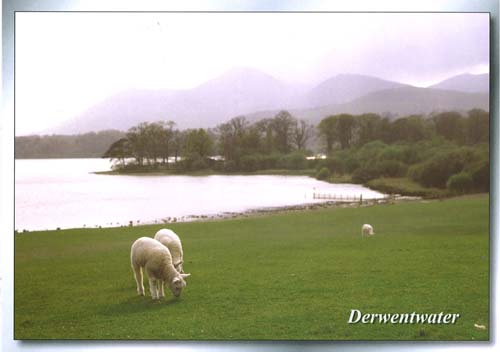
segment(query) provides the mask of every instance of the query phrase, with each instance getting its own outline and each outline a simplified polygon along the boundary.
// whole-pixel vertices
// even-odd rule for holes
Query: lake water
[[[239,212],[262,208],[291,206],[325,201],[313,199],[313,193],[327,193],[348,196],[363,196],[363,199],[382,198],[382,194],[358,185],[346,184],[331,184],[303,176],[228,176],[224,175],[204,176],[145,176],[97,175],[92,172],[110,170],[110,164],[108,159],[45,159],[41,160],[16,160],[15,183],[15,230],[40,230],[61,228],[106,227],[128,225],[130,221],[134,223],[162,223],[164,219],[183,221],[200,216],[216,216],[224,213]]]

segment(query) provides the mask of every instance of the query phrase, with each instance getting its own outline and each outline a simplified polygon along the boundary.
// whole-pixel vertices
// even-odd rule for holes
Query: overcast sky
[[[159,89],[163,88],[186,89],[202,83],[234,67],[253,67],[286,81],[314,85],[339,73],[353,73],[369,75],[419,86],[426,86],[457,74],[466,73],[487,73],[489,64],[489,14],[429,13],[178,13],[18,13],[16,15],[16,67],[16,135],[40,132],[78,114],[95,103],[119,91],[132,88]]]

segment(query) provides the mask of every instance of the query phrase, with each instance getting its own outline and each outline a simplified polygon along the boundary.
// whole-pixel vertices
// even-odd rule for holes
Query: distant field
[[[489,340],[488,330],[477,330],[474,323],[489,326],[489,260],[488,195],[452,199],[355,208],[334,208],[220,221],[174,224],[167,226],[178,233],[183,241],[186,271],[192,274],[180,299],[174,299],[169,290],[166,298],[159,302],[152,301],[145,281],[147,297],[137,296],[129,258],[130,245],[139,236],[153,236],[161,225],[126,228],[85,229],[15,234],[15,339],[205,339],[396,340]],[[383,324],[347,324],[351,308],[372,313],[460,313],[460,317],[455,325]],[[376,234],[373,238],[360,238],[360,228],[363,223],[373,224]]]

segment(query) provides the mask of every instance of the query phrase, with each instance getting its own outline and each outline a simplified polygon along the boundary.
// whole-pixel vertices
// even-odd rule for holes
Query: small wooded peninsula
[[[125,132],[107,131],[70,136],[32,136],[16,138],[16,158],[81,157],[109,157],[113,163],[113,174],[219,174],[248,173],[309,175],[325,181],[360,183],[383,192],[435,198],[455,194],[485,192],[489,190],[489,112],[479,109],[474,109],[464,113],[451,111],[426,116],[414,115],[393,119],[372,113],[358,115],[342,114],[327,116],[315,126],[304,120],[298,119],[284,109],[273,117],[251,122],[244,116],[238,116],[213,128],[177,129],[174,121],[143,122]]]

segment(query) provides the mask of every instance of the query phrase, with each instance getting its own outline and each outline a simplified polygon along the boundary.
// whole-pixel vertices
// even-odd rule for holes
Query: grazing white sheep
[[[184,279],[191,274],[181,274],[173,267],[171,254],[168,249],[158,241],[148,237],[141,237],[132,244],[130,257],[135,279],[137,284],[137,291],[139,295],[144,295],[143,276],[142,268],[145,268],[149,281],[151,295],[153,299],[158,299],[165,296],[164,291],[164,284],[167,284],[175,297],[179,297],[183,288],[187,285]]]
[[[364,224],[362,227],[362,234],[361,232],[362,237],[366,235],[367,236],[371,236],[375,234],[373,231],[373,227],[372,226],[368,224]]]
[[[183,252],[181,240],[175,232],[169,229],[161,229],[155,234],[154,238],[160,242],[169,249],[172,256],[173,265],[179,273],[184,273],[183,268]]]

